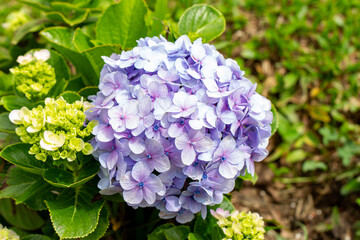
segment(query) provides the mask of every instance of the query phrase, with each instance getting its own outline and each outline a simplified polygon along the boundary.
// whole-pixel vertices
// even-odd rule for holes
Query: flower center
[[[157,125],[156,123],[153,127],[153,130],[158,131],[159,129],[158,123]]]
[[[194,168],[195,167],[199,165],[199,163],[200,162],[196,161],[194,162],[193,163]]]
[[[205,172],[202,177],[204,181],[205,180],[209,177],[208,176]]]
[[[168,156],[169,156],[169,152],[165,152],[165,155]]]
[[[195,195],[200,195],[200,191],[198,189],[195,191],[194,192]]]
[[[124,119],[124,116],[121,116],[120,119]]]
[[[147,156],[148,159],[151,159],[152,157],[149,153]]]
[[[179,123],[182,125],[184,125],[184,120],[181,120]]]
[[[222,163],[224,160],[226,160],[226,157],[224,156],[223,155],[220,159]]]
[[[140,189],[144,186],[144,183],[142,181],[137,184]]]

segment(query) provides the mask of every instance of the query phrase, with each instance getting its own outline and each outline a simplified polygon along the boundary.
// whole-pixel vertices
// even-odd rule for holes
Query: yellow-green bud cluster
[[[17,61],[21,64],[17,67],[10,69],[14,76],[14,82],[17,90],[22,93],[30,100],[34,100],[43,99],[47,95],[51,88],[55,85],[56,81],[55,72],[54,68],[45,61],[51,56],[48,50],[42,50],[34,52],[34,56],[31,54],[27,54],[24,56],[20,56]]]
[[[18,240],[20,239],[18,235],[13,231],[9,229],[6,228],[8,227],[3,227],[0,223],[0,240]]]
[[[2,27],[9,32],[14,32],[20,27],[26,23],[31,19],[27,13],[23,10],[18,10],[20,11],[14,11],[9,14],[6,18],[5,23],[2,24]]]
[[[93,148],[90,143],[84,142],[84,138],[89,137],[93,129],[97,125],[97,121],[90,121],[85,127],[86,119],[84,112],[89,108],[89,104],[83,100],[75,102],[71,104],[67,103],[62,97],[56,100],[52,98],[46,98],[44,107],[41,105],[31,110],[23,106],[20,110],[14,110],[10,112],[9,119],[15,124],[19,125],[16,129],[16,133],[20,138],[22,142],[33,144],[28,153],[36,156],[35,158],[42,161],[46,161],[47,156],[51,156],[53,160],[64,159],[71,161],[75,160],[78,152],[82,152],[85,156],[93,153]]]
[[[262,218],[258,213],[244,212],[245,211],[240,212],[236,210],[230,214],[226,211],[220,209],[220,211],[217,210],[216,212],[212,211],[213,216],[218,219],[217,223],[222,229],[226,237],[222,240],[230,239],[237,240],[263,240],[265,231],[264,226],[264,222]]]

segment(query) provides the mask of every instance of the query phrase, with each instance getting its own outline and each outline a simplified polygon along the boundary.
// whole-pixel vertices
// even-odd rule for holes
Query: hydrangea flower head
[[[93,148],[90,143],[84,142],[84,138],[89,136],[96,125],[97,121],[86,122],[85,111],[89,107],[83,100],[75,102],[71,104],[68,103],[61,97],[57,100],[50,98],[45,99],[45,106],[40,105],[30,110],[24,106],[19,110],[14,110],[10,112],[9,117],[11,122],[17,125],[16,132],[22,142],[33,144],[28,153],[35,155],[35,158],[42,161],[46,161],[47,156],[51,156],[54,160],[65,159],[69,161],[75,160],[78,152],[88,155],[93,152]]]
[[[98,185],[102,194],[121,193],[129,205],[135,207],[155,207],[159,209],[161,218],[173,218],[182,223],[191,221],[196,213],[201,212],[202,217],[206,218],[207,206],[221,203],[224,194],[228,193],[234,188],[236,177],[247,172],[254,174],[254,162],[263,160],[268,154],[266,148],[271,132],[270,124],[272,120],[271,105],[270,101],[255,92],[256,86],[249,81],[234,60],[226,59],[211,45],[202,43],[200,38],[192,43],[187,36],[182,36],[173,43],[161,37],[140,39],[137,46],[131,50],[103,57],[105,64],[100,75],[99,91],[96,96],[91,96],[93,107],[86,112],[89,121],[98,121],[99,125],[92,130],[95,136],[91,142],[95,150],[93,154],[101,163],[100,180]],[[118,140],[124,144],[121,149],[115,145]]]
[[[265,231],[264,226],[264,222],[261,216],[257,213],[253,213],[249,212],[249,213],[243,212],[245,211],[240,212],[236,210],[229,214],[229,212],[219,208],[215,210],[210,210],[211,214],[219,221],[217,223],[219,227],[221,227],[226,237],[222,240],[230,239],[241,240],[249,239],[254,240],[263,240]]]
[[[56,84],[55,72],[54,68],[46,62],[50,57],[50,52],[44,48],[43,50],[35,51],[33,54],[29,53],[23,56],[19,56],[17,60],[20,65],[17,67],[10,69],[14,76],[14,82],[17,90],[22,93],[30,100],[36,100],[43,99],[54,85]]]
[[[15,232],[11,230],[6,227],[2,227],[4,226],[1,224],[0,225],[0,240],[19,240],[20,238]]]

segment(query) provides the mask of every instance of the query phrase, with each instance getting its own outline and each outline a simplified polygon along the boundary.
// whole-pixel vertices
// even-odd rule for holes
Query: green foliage
[[[203,4],[195,5],[189,8],[184,12],[179,21],[178,26],[179,32],[182,36],[185,34],[189,36],[192,41],[200,37],[202,38],[204,42],[208,42],[221,35],[225,30],[225,19],[221,13],[215,8],[211,6]]]
[[[116,44],[120,45],[122,49],[130,48],[136,46],[136,42],[139,38],[147,36],[148,28],[145,22],[145,16],[147,12],[147,8],[143,0],[123,0],[118,3],[110,6],[99,19],[96,30],[96,35],[98,40],[105,44]],[[116,22],[116,24],[112,23]]]

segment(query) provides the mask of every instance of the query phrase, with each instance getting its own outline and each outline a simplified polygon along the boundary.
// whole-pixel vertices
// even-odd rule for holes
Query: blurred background
[[[170,26],[172,22],[176,22],[187,7],[197,3],[208,3],[220,10],[226,18],[227,24],[225,33],[212,42],[225,57],[235,59],[250,80],[258,84],[257,91],[271,100],[277,110],[278,130],[271,140],[268,149],[270,154],[264,161],[256,165],[257,183],[246,182],[232,193],[232,200],[237,209],[259,212],[273,229],[267,233],[267,239],[332,239],[360,239],[360,115],[360,0],[260,0],[229,0],[213,1],[169,0],[168,4],[169,10],[164,24]],[[41,10],[27,6],[16,1],[0,0],[0,97],[13,90],[8,70],[15,63],[16,57],[35,47],[43,47],[45,43],[37,34],[48,20],[41,17]],[[0,133],[0,149],[13,141],[7,133]],[[69,11],[71,21],[81,17],[81,13]],[[96,24],[96,12],[89,21],[88,25]],[[154,8],[156,0],[146,1],[150,9]],[[112,1],[103,1],[104,8]]]

